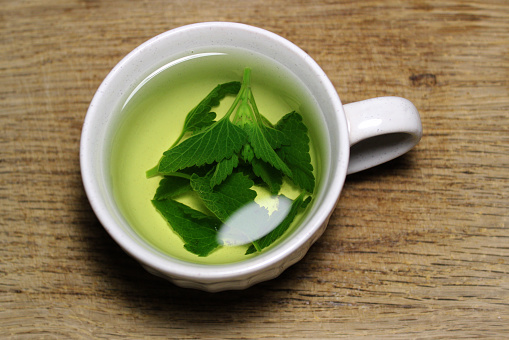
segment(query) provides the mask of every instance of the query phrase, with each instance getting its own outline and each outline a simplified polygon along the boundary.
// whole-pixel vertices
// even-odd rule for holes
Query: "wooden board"
[[[0,332],[3,338],[182,338],[266,339],[271,338],[367,338],[380,339],[503,338],[509,334],[509,197],[509,3],[505,1],[228,1],[144,1],[49,0],[43,1],[2,1],[0,13],[0,127]],[[106,74],[128,52],[152,36],[184,24],[218,20],[242,22],[271,30],[298,44],[322,65],[345,103],[383,95],[396,95],[411,99],[420,111],[425,134],[420,144],[408,154],[385,165],[349,177],[326,232],[303,260],[277,278],[243,291],[212,294],[178,288],[145,272],[136,262],[122,252],[102,228],[88,204],[81,182],[79,163],[79,142],[82,123],[92,96]]]

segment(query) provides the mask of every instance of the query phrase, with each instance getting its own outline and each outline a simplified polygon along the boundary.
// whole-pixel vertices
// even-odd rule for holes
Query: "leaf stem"
[[[158,170],[159,166],[159,161],[158,164],[152,168],[150,170],[146,171],[146,178],[150,178],[155,176],[159,174]]]
[[[251,69],[249,68],[245,68],[244,71],[242,83],[242,85],[246,85],[249,89],[250,88],[251,76]]]
[[[264,120],[262,119],[264,118],[260,113],[258,109],[253,95],[251,91],[249,94],[249,100],[253,109],[255,116],[256,121],[259,125],[263,125]]]
[[[229,118],[234,111],[241,99],[244,100],[248,98],[250,91],[251,68],[245,68],[244,71],[242,83],[241,88],[238,93],[233,103],[228,111],[224,116]],[[236,117],[233,119],[235,120],[238,118]]]
[[[172,172],[170,173],[164,173],[164,176],[181,177],[179,178],[189,179],[190,181],[191,177],[192,176],[184,173],[176,172]]]
[[[257,241],[253,241],[252,243],[255,248],[259,253],[260,251],[261,253],[262,249],[258,243]]]

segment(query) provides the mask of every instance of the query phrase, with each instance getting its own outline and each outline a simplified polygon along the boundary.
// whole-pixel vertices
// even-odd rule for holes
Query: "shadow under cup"
[[[245,25],[224,23],[189,25],[167,32],[150,40],[133,51],[115,67],[100,86],[90,106],[83,128],[80,154],[83,180],[92,208],[107,231],[124,250],[136,259],[151,273],[166,278],[180,286],[197,288],[209,291],[216,291],[228,289],[242,289],[258,282],[276,277],[285,269],[303,257],[309,248],[323,232],[339,196],[346,174],[349,156],[349,144],[347,126],[342,106],[334,87],[319,66],[304,52],[288,41],[272,33]],[[116,132],[123,121],[122,108],[138,85],[157,70],[171,62],[199,52],[223,49],[238,49],[263,56],[274,63],[275,67],[284,67],[299,80],[319,107],[319,112],[302,113],[317,152],[320,164],[315,175],[317,183],[311,204],[298,226],[291,234],[276,245],[256,256],[241,262],[213,265],[194,263],[175,258],[157,249],[134,230],[115,198],[111,173],[112,148]]]

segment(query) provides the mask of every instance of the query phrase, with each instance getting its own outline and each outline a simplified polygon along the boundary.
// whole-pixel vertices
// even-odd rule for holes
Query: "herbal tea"
[[[142,237],[165,253],[184,260],[202,263],[226,263],[244,260],[277,243],[297,225],[312,197],[319,160],[314,149],[312,128],[309,133],[302,116],[309,117],[318,106],[307,95],[303,86],[280,66],[259,56],[237,51],[221,51],[194,54],[163,66],[144,80],[129,97],[123,108],[125,117],[116,136],[112,152],[112,179],[116,197],[128,221]]]

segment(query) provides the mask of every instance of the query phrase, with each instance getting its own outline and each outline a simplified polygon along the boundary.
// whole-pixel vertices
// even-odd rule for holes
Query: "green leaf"
[[[271,127],[269,127],[262,125],[261,128],[263,134],[272,148],[275,149],[279,148],[282,145],[289,145],[290,143],[290,139],[281,131]]]
[[[284,219],[274,230],[263,237],[255,241],[256,245],[251,245],[247,250],[245,254],[247,255],[268,247],[281,237],[287,230],[301,209],[305,209],[311,200],[310,196],[304,200],[304,192],[293,201],[290,210],[288,214]]]
[[[238,153],[247,140],[247,135],[241,128],[233,124],[227,119],[222,119],[215,123],[206,130],[190,137],[174,147],[166,151],[159,165],[158,172],[162,174],[171,173],[192,166],[199,166],[215,162],[219,162],[225,159],[231,158],[234,153]]]
[[[242,127],[248,136],[248,140],[254,151],[256,157],[268,163],[277,169],[282,171],[286,176],[292,177],[292,172],[289,168],[281,159],[276,153],[267,140],[264,134],[260,128],[257,124],[247,124]]]
[[[184,124],[183,133],[194,131],[197,131],[212,124],[216,116],[215,112],[210,112],[212,108],[219,105],[220,101],[228,94],[235,95],[239,92],[241,86],[240,82],[236,81],[218,85],[191,111],[187,114]]]
[[[233,171],[233,169],[237,167],[239,163],[238,157],[234,154],[231,158],[225,159],[218,163],[213,174],[211,178],[210,184],[212,188],[217,185],[221,184]]]
[[[190,180],[190,178],[192,174],[196,174],[200,176],[204,176],[208,174],[210,172],[214,170],[215,166],[216,165],[210,164],[204,164],[206,165],[198,166],[193,166],[182,169],[177,172],[188,176]]]
[[[281,187],[283,178],[282,172],[276,169],[269,164],[259,159],[255,158],[251,162],[254,174],[262,179],[264,183],[268,185],[271,195],[277,195]]]
[[[184,242],[184,247],[189,251],[199,256],[207,256],[219,246],[217,239],[217,232],[222,224],[218,219],[208,216],[181,203],[168,198],[167,200],[151,200],[155,207],[167,221]]]
[[[246,143],[243,147],[240,154],[242,160],[247,163],[251,163],[255,156],[254,154],[254,150],[253,149],[249,143]]]
[[[162,200],[175,197],[187,191],[191,190],[190,179],[181,177],[171,176],[165,176],[160,182],[153,200]]]
[[[297,185],[310,193],[314,192],[315,178],[313,174],[313,167],[311,163],[311,158],[309,152],[309,140],[307,128],[302,121],[301,115],[294,111],[284,116],[276,125],[276,128],[285,134],[290,141],[290,144],[281,146],[277,151],[278,156],[292,169],[292,181]]]
[[[207,208],[219,218],[223,222],[229,218],[234,212],[249,202],[254,200],[256,196],[256,192],[250,189],[254,183],[247,176],[237,172],[228,177],[223,183],[211,188],[210,177],[203,177],[193,174],[191,178],[191,186],[197,193],[204,203]]]

